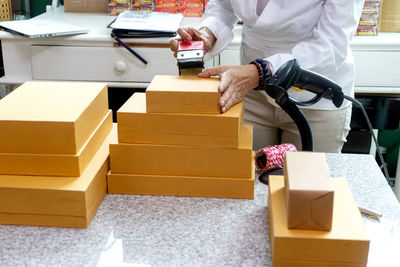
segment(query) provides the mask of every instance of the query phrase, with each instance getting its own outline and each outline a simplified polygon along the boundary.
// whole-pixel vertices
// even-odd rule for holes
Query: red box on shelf
[[[179,3],[179,10],[182,15],[186,17],[202,17],[203,13],[203,1],[199,0],[180,0]]]

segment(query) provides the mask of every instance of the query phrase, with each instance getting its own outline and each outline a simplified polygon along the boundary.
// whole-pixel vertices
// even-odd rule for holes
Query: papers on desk
[[[115,34],[120,37],[162,37],[175,36],[178,28],[184,15],[177,13],[179,14],[174,14],[158,12],[147,12],[123,11],[110,26]]]

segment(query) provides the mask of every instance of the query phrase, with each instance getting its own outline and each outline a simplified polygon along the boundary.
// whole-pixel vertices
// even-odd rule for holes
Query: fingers
[[[231,75],[228,74],[230,73],[224,73],[221,75],[221,79],[218,89],[219,92],[222,93],[228,88],[229,88],[230,82],[231,84],[232,79]]]
[[[208,68],[206,69],[198,75],[199,77],[203,78],[207,78],[211,76],[215,76],[220,75],[226,70],[226,67],[224,66],[216,66],[218,67]]]
[[[192,27],[182,27],[178,29],[177,32],[183,41],[194,41],[201,40],[201,33],[196,29]]]
[[[170,48],[174,53],[174,55],[176,58],[179,45],[179,41],[191,41],[202,40],[201,35],[201,34],[197,29],[190,27],[182,27],[178,29],[177,32],[180,37],[181,38],[175,38],[170,40]]]
[[[222,78],[218,87],[218,91],[223,94],[222,95],[218,103],[221,108],[221,112],[226,112],[228,109],[239,101],[235,100],[239,97],[234,96],[236,95],[233,85],[232,87],[232,82],[233,78],[232,75],[225,71],[229,70],[229,66],[218,66],[213,68],[209,68],[205,70],[201,73],[199,75],[200,78],[207,78],[211,76],[216,76],[218,75]]]
[[[170,42],[170,49],[174,52],[174,56],[176,57],[178,49],[178,41],[179,43],[180,39],[171,39]]]
[[[221,112],[223,112],[223,113],[227,111],[233,106],[243,100],[243,97],[240,97],[240,94],[234,90],[233,86],[228,86],[230,87],[226,88],[221,97],[219,101],[219,104],[221,108]]]
[[[233,106],[239,102],[243,100],[243,97],[239,82],[237,77],[234,76],[231,72],[227,71],[228,72],[224,72],[221,76],[221,81],[218,89],[222,94],[219,101],[219,104],[223,113],[227,111]]]

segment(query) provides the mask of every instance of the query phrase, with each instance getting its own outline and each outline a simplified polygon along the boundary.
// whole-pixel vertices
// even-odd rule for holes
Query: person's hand
[[[203,40],[204,42],[205,49],[205,53],[212,49],[216,40],[215,36],[213,34],[207,27],[203,27],[199,30],[196,29],[192,27],[182,27],[177,30],[178,35],[179,34],[180,38],[177,38],[171,39],[170,44],[171,49],[174,53],[175,58],[177,56],[178,44],[179,41],[198,41]]]
[[[226,112],[230,108],[243,100],[248,91],[257,87],[259,82],[259,78],[258,71],[256,66],[252,64],[248,65],[234,66],[218,66],[213,68],[209,68],[200,73],[199,77],[203,78],[207,78],[211,76],[219,75],[221,79],[218,89],[222,94],[219,103],[222,112]]]

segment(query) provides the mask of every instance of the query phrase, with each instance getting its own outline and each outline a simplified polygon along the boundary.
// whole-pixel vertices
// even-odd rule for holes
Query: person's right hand
[[[178,44],[179,41],[198,41],[203,40],[204,42],[205,49],[205,53],[212,49],[216,40],[215,36],[213,34],[207,27],[203,27],[199,30],[196,29],[192,27],[182,27],[177,30],[177,32],[180,37],[178,38],[171,39],[170,44],[171,49],[174,53],[175,58],[177,56]]]

